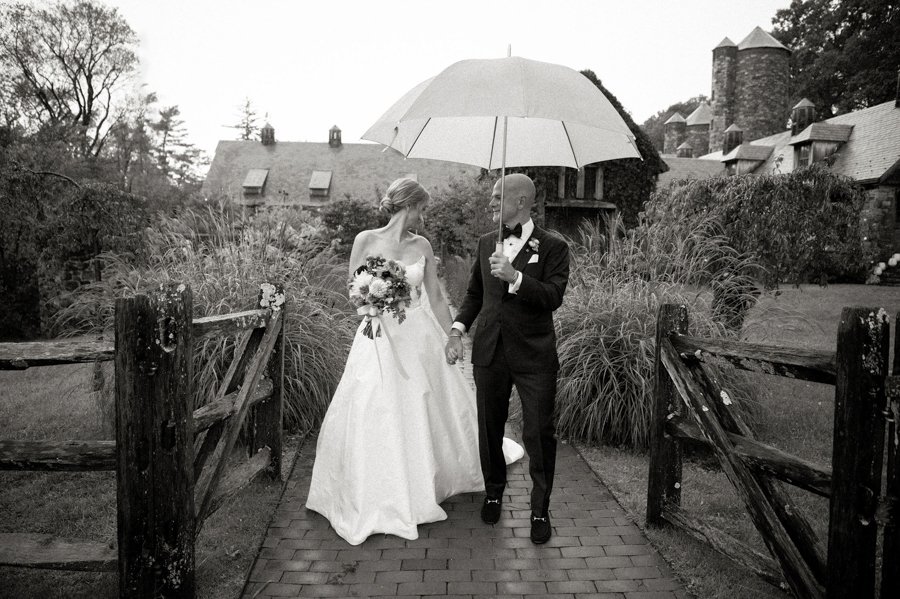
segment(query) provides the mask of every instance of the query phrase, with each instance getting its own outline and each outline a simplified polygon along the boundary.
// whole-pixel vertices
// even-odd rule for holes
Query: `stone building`
[[[736,124],[748,139],[754,139],[782,131],[786,127],[789,108],[790,50],[761,28],[757,27],[737,45],[726,37],[713,50],[712,67],[711,106],[703,102],[686,120],[686,135],[695,157],[723,149],[726,128]],[[665,139],[673,138],[673,145],[665,144],[664,154],[673,154],[684,139],[674,143],[679,134],[679,120],[673,115],[665,124]]]

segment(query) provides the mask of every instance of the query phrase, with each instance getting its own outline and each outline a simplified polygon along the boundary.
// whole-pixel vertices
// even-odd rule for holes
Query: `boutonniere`
[[[540,244],[540,241],[536,238],[533,237],[529,239],[527,243],[530,248],[534,253],[538,253]]]

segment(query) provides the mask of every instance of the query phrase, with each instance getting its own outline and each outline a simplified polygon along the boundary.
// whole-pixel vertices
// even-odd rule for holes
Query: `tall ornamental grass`
[[[138,264],[111,253],[104,255],[103,281],[80,288],[69,298],[71,303],[58,314],[55,323],[58,333],[112,333],[115,299],[173,282],[188,284],[192,290],[195,318],[254,309],[260,283],[283,284],[287,301],[285,372],[285,427],[304,432],[320,423],[341,374],[357,321],[345,295],[346,267],[330,246],[319,241],[315,225],[290,212],[260,214],[248,220],[225,210],[210,209],[184,212],[176,219],[163,217],[155,229],[146,231],[146,259]],[[219,384],[233,357],[236,340],[233,336],[198,341],[194,351],[195,407],[205,404],[215,396]]]
[[[712,219],[696,219],[691,226],[678,228],[646,223],[624,234],[619,221],[613,226],[620,233],[609,241],[606,227],[597,224],[582,226],[579,241],[571,241],[571,277],[562,307],[556,313],[560,366],[558,394],[558,426],[561,434],[577,440],[642,449],[648,446],[652,396],[656,314],[663,303],[685,304],[689,309],[690,334],[708,337],[737,336],[714,311],[714,299],[723,297],[740,306],[752,305],[758,293],[753,282],[761,270],[750,257],[729,247]],[[738,402],[749,415],[752,397],[740,391],[739,375],[733,372],[728,377],[735,380]]]

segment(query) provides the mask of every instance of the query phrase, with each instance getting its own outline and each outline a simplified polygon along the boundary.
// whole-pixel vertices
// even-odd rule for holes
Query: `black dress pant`
[[[479,446],[481,465],[487,496],[491,498],[501,498],[506,485],[506,466],[502,450],[502,441],[508,415],[511,390],[514,384],[521,398],[523,423],[523,446],[529,458],[529,471],[532,482],[531,503],[532,513],[540,517],[548,511],[553,482],[557,449],[553,416],[557,382],[557,371],[540,372],[519,370],[507,357],[500,338],[491,364],[486,367],[474,366],[479,427]]]

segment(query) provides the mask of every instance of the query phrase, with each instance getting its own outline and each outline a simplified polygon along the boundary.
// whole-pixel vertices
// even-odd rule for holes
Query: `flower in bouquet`
[[[364,334],[371,339],[381,334],[380,326],[373,327],[372,320],[380,317],[383,312],[391,313],[401,324],[405,318],[404,308],[410,304],[410,291],[405,268],[400,262],[386,259],[380,256],[370,256],[365,259],[365,264],[359,267],[348,283],[350,300],[357,306],[359,314],[365,317]]]

